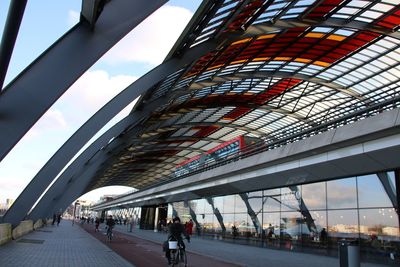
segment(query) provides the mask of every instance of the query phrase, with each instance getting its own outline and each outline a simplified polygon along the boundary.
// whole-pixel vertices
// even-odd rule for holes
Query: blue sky
[[[153,14],[116,45],[101,59],[84,74],[43,116],[5,158],[0,163],[0,203],[5,202],[6,198],[16,199],[25,187],[47,161],[70,136],[91,116],[108,101],[135,80],[162,62],[200,3],[200,0],[176,0],[169,2]],[[5,86],[37,57],[74,25],[78,22],[81,5],[81,0],[30,0],[27,4],[17,41],[6,77]],[[124,193],[128,188],[114,187],[97,191],[83,197],[87,199],[96,200],[104,193]],[[2,34],[10,0],[0,2],[0,33]],[[134,102],[105,127],[107,128],[127,114]]]

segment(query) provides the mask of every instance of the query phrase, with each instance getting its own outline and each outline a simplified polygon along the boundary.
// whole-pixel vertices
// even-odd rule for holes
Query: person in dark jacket
[[[182,234],[190,243],[190,237],[187,233],[185,229],[184,225],[181,224],[181,221],[179,217],[175,217],[172,222],[173,223],[169,225],[169,229],[168,233],[169,233],[168,237],[168,241],[178,241],[178,246],[181,246],[185,251],[185,245],[183,241]],[[171,259],[170,250],[168,247],[166,250],[166,257],[168,260],[168,264],[171,264]]]

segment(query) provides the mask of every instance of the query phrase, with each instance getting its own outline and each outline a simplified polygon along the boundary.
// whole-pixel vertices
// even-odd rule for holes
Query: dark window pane
[[[392,207],[391,202],[386,193],[381,182],[376,174],[369,175],[358,177],[358,182],[359,204],[359,208],[372,207]]]
[[[328,209],[351,208],[357,208],[356,179],[354,178],[346,178],[348,179],[343,179],[332,181],[327,182],[327,188],[328,204],[327,202]]]
[[[326,199],[325,182],[321,182],[323,183],[319,183],[304,185],[302,187],[302,200],[305,205],[309,210],[326,209]]]

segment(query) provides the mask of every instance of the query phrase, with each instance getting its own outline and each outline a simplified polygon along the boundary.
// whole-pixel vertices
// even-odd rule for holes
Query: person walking
[[[186,231],[189,236],[193,235],[192,234],[193,226],[194,225],[192,219],[191,219],[187,222],[186,227]]]
[[[58,213],[57,218],[57,226],[59,226],[61,219],[61,213]]]
[[[99,232],[99,228],[100,220],[98,217],[96,217],[95,222],[95,232]]]

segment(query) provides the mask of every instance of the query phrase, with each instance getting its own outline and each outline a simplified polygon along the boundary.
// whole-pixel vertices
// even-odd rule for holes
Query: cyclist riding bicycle
[[[115,221],[112,216],[113,215],[109,215],[108,219],[106,220],[107,232],[107,236],[110,236],[110,240],[112,235],[112,230],[115,225]]]
[[[181,224],[181,221],[179,217],[175,217],[173,220],[173,223],[169,225],[169,230],[168,241],[178,241],[178,247],[181,247],[184,251],[185,249],[185,245],[183,241],[182,235],[184,235],[188,242],[190,242],[190,237],[186,232],[184,225]],[[166,248],[166,253],[165,255],[168,260],[168,264],[171,264],[171,253],[169,248]]]

